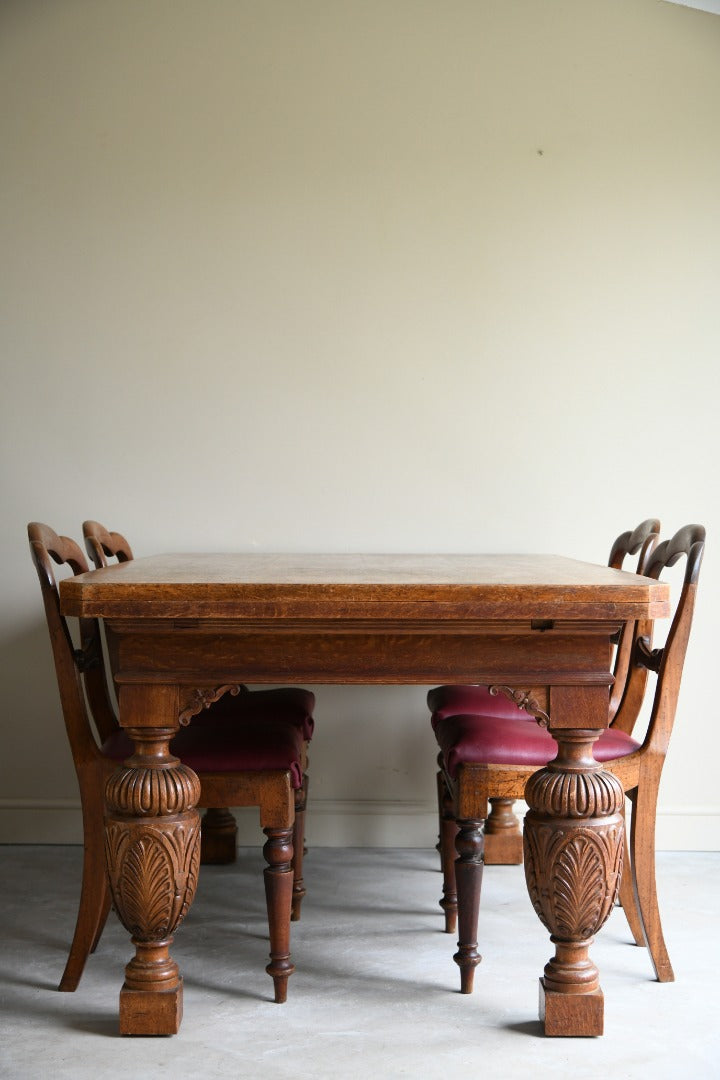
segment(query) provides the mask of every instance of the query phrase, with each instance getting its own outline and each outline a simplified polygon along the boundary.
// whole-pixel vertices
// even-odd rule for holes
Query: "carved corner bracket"
[[[527,712],[535,718],[540,727],[549,728],[550,719],[549,714],[541,709],[537,700],[531,696],[530,691],[522,690],[517,690],[505,685],[494,684],[489,687],[489,692],[493,697],[501,694],[510,700],[519,708]]]
[[[232,696],[248,692],[247,687],[242,684],[226,684],[213,688],[193,688],[180,703],[179,718],[180,725],[187,726],[193,717],[228,693]]]

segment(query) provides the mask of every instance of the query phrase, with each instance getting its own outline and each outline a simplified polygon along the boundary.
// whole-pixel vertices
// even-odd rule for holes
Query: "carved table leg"
[[[525,872],[530,897],[538,917],[550,931],[556,954],[547,964],[540,982],[540,1014],[547,1035],[600,1035],[603,1031],[603,999],[598,972],[588,954],[593,938],[610,914],[617,895],[622,867],[623,845],[623,790],[618,780],[595,761],[591,749],[600,732],[596,729],[574,730],[549,728],[558,743],[558,757],[529,779],[524,796],[530,808],[525,818],[524,842]]]
[[[113,903],[123,924],[130,933],[137,953],[126,967],[125,982],[120,994],[120,1030],[122,1034],[173,1034],[178,1031],[182,1015],[182,981],[176,962],[168,955],[173,934],[192,902],[197,882],[200,852],[199,814],[195,808],[200,795],[200,783],[195,773],[170,754],[168,747],[175,728],[127,728],[135,743],[135,753],[109,777],[106,789],[106,852]]]
[[[477,949],[477,932],[483,868],[483,820],[457,820],[458,831],[455,840],[458,857],[455,864],[455,873],[457,886],[458,936],[458,952],[453,956],[461,971],[461,993],[472,994],[475,969],[482,959]]]
[[[507,798],[489,798],[490,814],[486,820],[484,833],[485,839],[484,865],[515,865],[523,862],[523,838],[520,823],[513,810],[515,800]]]

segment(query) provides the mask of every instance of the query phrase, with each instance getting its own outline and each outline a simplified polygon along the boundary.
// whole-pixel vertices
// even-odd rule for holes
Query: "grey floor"
[[[82,852],[76,847],[0,847],[0,1074],[3,1078],[162,1077],[326,1078],[447,1077],[471,1070],[470,1075],[510,1080],[544,1069],[554,1078],[720,1078],[719,968],[720,854],[661,854],[658,877],[666,934],[677,977],[675,984],[654,983],[645,950],[631,945],[623,913],[616,909],[593,949],[605,994],[605,1036],[594,1039],[545,1039],[537,1020],[537,979],[551,951],[547,936],[529,906],[521,867],[486,868],[480,928],[482,959],[473,996],[460,996],[452,939],[441,932],[437,859],[433,850],[313,849],[306,860],[307,895],[302,921],[293,927],[294,974],[285,1006],[272,1003],[270,978],[264,973],[267,952],[260,850],[242,849],[235,867],[204,868],[196,901],[172,948],[185,977],[185,1015],[180,1035],[168,1038],[122,1038],[117,1035],[117,997],[124,964],[131,954],[128,938],[113,916],[75,994],[55,992],[74,922]]]

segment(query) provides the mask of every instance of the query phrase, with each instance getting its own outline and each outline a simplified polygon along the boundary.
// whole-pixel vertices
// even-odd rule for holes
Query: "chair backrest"
[[[633,643],[632,665],[658,676],[647,732],[643,744],[643,751],[655,755],[660,769],[667,751],[674,721],[682,673],[693,616],[699,573],[705,546],[705,529],[699,525],[687,525],[679,530],[673,537],[657,545],[643,570],[646,576],[658,579],[666,568],[674,565],[683,557],[687,559],[682,587],[664,646],[653,649],[650,637],[643,633],[643,625],[638,622]],[[626,705],[622,702],[621,713]]]
[[[624,698],[627,703],[623,711],[624,723],[630,723],[631,710],[635,710],[632,722],[633,727],[643,702],[648,672],[631,669],[630,661],[635,633],[635,623],[631,621],[623,626],[616,647],[613,674],[615,680],[611,690],[609,712],[609,721],[612,726]],[[658,519],[646,519],[633,530],[622,534],[613,542],[607,564],[614,569],[622,569],[627,557],[640,554],[633,570],[638,574],[644,574],[646,564],[659,539],[660,523]],[[652,626],[645,626],[645,633],[652,633]]]
[[[80,637],[80,648],[75,648],[67,622],[61,611],[53,563],[68,566],[75,575],[89,571],[83,552],[71,538],[57,535],[49,526],[34,522],[28,525],[28,535],[32,558],[39,577],[52,649],[64,720],[76,769],[100,756],[98,746],[92,732],[89,713],[83,689],[83,679],[92,671],[99,672],[104,679],[100,633],[97,620],[79,619]],[[99,730],[100,739],[104,739],[107,735]]]
[[[83,533],[88,554],[95,567],[99,568],[107,566],[109,558],[116,558],[118,562],[125,562],[133,560],[133,553],[127,540],[120,533],[108,531],[103,525],[96,521],[88,520],[83,523]]]
[[[646,519],[637,526],[634,530],[623,533],[613,542],[608,561],[608,566],[618,569],[622,568],[626,557],[640,552],[636,573],[641,573],[649,555],[658,542],[660,530],[660,521],[656,519]]]

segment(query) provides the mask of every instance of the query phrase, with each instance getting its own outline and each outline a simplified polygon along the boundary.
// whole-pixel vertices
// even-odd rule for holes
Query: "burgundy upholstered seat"
[[[454,779],[460,764],[487,764],[533,766],[541,767],[557,755],[557,745],[546,729],[542,728],[530,717],[512,718],[471,714],[445,717],[435,722],[435,733],[447,772]],[[639,749],[641,744],[618,729],[605,729],[594,746],[594,757],[601,762],[626,756]]]
[[[449,716],[476,714],[486,716],[505,717],[513,719],[535,720],[502,694],[491,695],[488,687],[480,685],[442,685],[429,690],[427,697],[427,703],[430,710],[433,730],[439,720]]]
[[[299,790],[303,783],[302,760],[303,735],[301,729],[284,719],[244,718],[240,722],[214,717],[210,711],[209,719],[202,724],[191,722],[190,726],[181,728],[169,747],[184,763],[198,773],[258,772],[269,770],[289,770],[293,789]],[[120,729],[109,736],[101,746],[101,754],[114,760],[123,760],[133,754],[133,743],[124,730]]]
[[[306,743],[311,740],[314,729],[313,711],[315,704],[315,695],[310,691],[297,687],[283,687],[264,690],[253,690],[243,687],[238,695],[226,694],[193,719],[192,723],[203,726],[219,718],[237,721],[269,720],[273,721],[281,719],[299,729]]]

